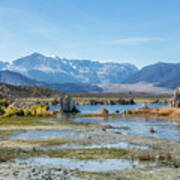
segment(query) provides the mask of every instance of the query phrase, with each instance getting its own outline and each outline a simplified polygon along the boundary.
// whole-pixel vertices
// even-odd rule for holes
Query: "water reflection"
[[[149,166],[155,166],[158,164],[156,163],[140,163],[137,161],[132,161],[125,159],[112,159],[92,160],[80,160],[64,158],[54,158],[44,157],[40,157],[38,158],[34,158],[27,160],[16,160],[16,163],[27,163],[31,166],[44,166],[50,168],[58,168],[60,167],[72,169],[78,169],[82,171],[95,172],[106,172],[114,170],[120,170],[133,168],[137,167],[139,168],[143,168]]]

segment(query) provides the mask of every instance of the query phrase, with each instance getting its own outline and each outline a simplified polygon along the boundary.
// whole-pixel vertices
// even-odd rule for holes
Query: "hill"
[[[41,82],[39,81],[33,80],[27,77],[16,72],[6,71],[0,71],[0,81],[1,83],[5,83],[15,85],[33,86],[42,86],[47,87],[50,89],[56,90],[56,91],[68,93],[77,92],[83,93],[84,92],[101,92],[103,91],[102,88],[98,87],[99,86],[89,84],[81,83],[72,83],[54,84],[49,84],[45,82]]]
[[[151,65],[150,65],[143,68],[139,71],[134,74],[135,75],[130,76],[122,82],[125,84],[133,84],[142,82],[145,83],[153,83],[154,85],[154,86],[170,88],[173,89],[180,85],[180,80],[179,82],[180,76],[180,70],[179,72],[180,67],[180,63],[175,64],[171,63],[159,63]]]
[[[0,97],[14,98],[23,97],[50,97],[56,95],[60,96],[63,94],[54,90],[49,89],[49,88],[37,86],[19,86],[13,85],[2,83],[0,83]]]
[[[7,70],[5,71],[0,71],[0,82],[9,84],[18,85],[43,85],[43,83],[41,82],[36,81],[26,77],[26,76],[20,74],[15,72],[12,72]]]

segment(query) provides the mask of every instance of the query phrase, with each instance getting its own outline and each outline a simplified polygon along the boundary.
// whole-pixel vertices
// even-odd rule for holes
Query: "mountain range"
[[[43,81],[49,83],[54,83],[58,84],[63,83],[89,83],[93,84],[102,83],[121,83],[126,78],[131,75],[138,71],[138,70],[135,66],[130,64],[108,63],[101,63],[96,61],[84,60],[74,60],[62,59],[58,57],[48,57],[38,53],[34,53],[30,55],[16,60],[9,64],[7,63],[0,69],[2,70],[6,69],[12,71],[20,73],[32,79],[39,81]]]
[[[44,86],[56,90],[64,92],[103,92],[103,87],[107,87],[105,89],[111,86],[111,88],[112,92],[115,87],[114,92],[121,91],[116,88],[119,88],[123,86],[113,86],[109,85],[111,84],[137,84],[141,83],[146,84],[150,84],[153,86],[173,89],[180,85],[180,63],[175,64],[171,63],[164,63],[162,62],[147,66],[139,70],[136,66],[126,63],[122,64],[118,63],[101,63],[96,61],[86,60],[70,60],[53,56],[54,57],[48,57],[38,53],[34,53],[32,54],[15,60],[10,63],[6,62],[0,62],[0,82],[17,85],[28,85]],[[109,84],[104,86],[101,84]],[[124,86],[123,87],[131,87],[129,86]],[[128,88],[127,91],[131,91]]]

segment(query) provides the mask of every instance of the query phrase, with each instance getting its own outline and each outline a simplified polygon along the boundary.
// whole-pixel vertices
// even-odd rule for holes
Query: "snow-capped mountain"
[[[38,53],[34,53],[30,55],[13,61],[11,64],[6,63],[5,66],[3,63],[2,68],[0,63],[0,70],[8,70],[20,73],[32,79],[39,81],[43,81],[49,83],[120,83],[130,75],[131,75],[139,70],[135,66],[130,64],[108,63],[102,63],[94,61],[86,60],[74,60],[62,59],[58,57],[48,57]]]

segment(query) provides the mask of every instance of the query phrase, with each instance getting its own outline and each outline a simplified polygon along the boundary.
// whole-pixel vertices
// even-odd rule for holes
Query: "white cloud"
[[[164,39],[152,37],[131,37],[129,38],[122,38],[115,40],[111,43],[116,44],[122,45],[120,44],[125,45],[134,45],[141,44],[145,43],[152,42],[162,41]]]

